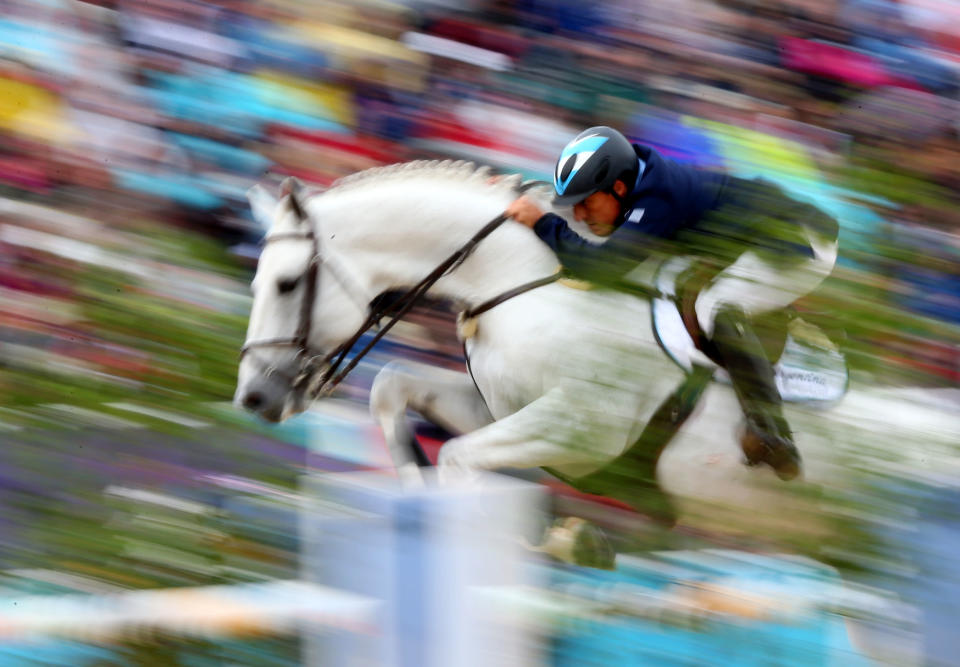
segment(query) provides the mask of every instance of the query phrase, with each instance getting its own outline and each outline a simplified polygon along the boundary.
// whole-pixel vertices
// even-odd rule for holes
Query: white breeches
[[[701,329],[708,337],[712,335],[716,315],[723,306],[731,304],[741,307],[748,317],[783,308],[815,289],[832,270],[837,256],[837,241],[823,242],[810,235],[809,240],[815,256],[785,269],[781,269],[765,261],[752,251],[747,251],[732,264],[721,272],[699,295],[696,302],[696,314]]]

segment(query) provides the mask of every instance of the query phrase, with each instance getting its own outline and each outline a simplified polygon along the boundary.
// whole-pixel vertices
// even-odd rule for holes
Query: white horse
[[[377,377],[369,400],[372,413],[382,426],[395,466],[402,476],[418,476],[407,413],[411,409],[458,435],[442,446],[438,465],[442,476],[478,470],[544,468],[577,486],[630,450],[658,409],[687,376],[660,348],[651,329],[650,301],[612,291],[577,289],[558,281],[526,291],[485,311],[473,320],[465,346],[472,375],[401,361],[389,363]],[[415,286],[465,244],[517,196],[518,176],[491,183],[488,171],[467,163],[414,163],[370,170],[347,178],[322,194],[298,197],[288,182],[277,200],[257,185],[250,195],[255,214],[272,222],[252,287],[254,296],[245,355],[240,365],[236,401],[269,421],[279,421],[307,408],[325,366],[368,320],[370,306],[380,294]],[[708,505],[713,515],[727,507],[723,520],[740,516],[757,531],[788,523],[790,530],[816,530],[808,514],[798,514],[798,495],[786,491],[837,482],[878,455],[889,464],[919,460],[918,452],[903,442],[923,442],[928,459],[937,447],[945,448],[960,430],[955,414],[907,401],[905,393],[852,389],[829,414],[792,404],[785,411],[805,461],[804,480],[780,482],[768,468],[744,466],[738,435],[740,410],[730,385],[711,381],[692,416],[679,429],[662,455],[648,453],[649,479],[622,479],[607,494],[666,519],[675,511],[690,518]],[[558,270],[558,257],[527,228],[510,220],[494,228],[461,262],[453,262],[429,288],[429,293],[469,309]],[[651,480],[655,466],[657,483],[674,503],[657,499]]]

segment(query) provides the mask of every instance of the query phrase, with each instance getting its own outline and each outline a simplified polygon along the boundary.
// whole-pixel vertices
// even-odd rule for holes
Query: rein
[[[322,259],[315,229],[302,233],[285,233],[266,237],[265,242],[286,239],[310,240],[312,247],[311,259],[305,274],[306,288],[301,306],[298,326],[294,337],[269,339],[247,342],[241,349],[241,358],[254,348],[265,346],[293,346],[298,348],[298,358],[306,358],[291,384],[295,390],[309,383],[305,392],[311,399],[330,392],[357,366],[360,361],[410,310],[438,280],[457,268],[470,256],[480,242],[503,224],[509,217],[503,212],[487,223],[463,245],[414,286],[402,294],[396,302],[380,307],[372,307],[366,320],[350,338],[326,355],[315,353],[309,345],[312,322],[313,303],[316,297],[319,265]],[[554,281],[562,276],[559,272],[551,276],[520,286],[467,311],[470,318],[475,317],[516,295]],[[379,324],[384,317],[390,318],[369,342],[341,369],[346,356],[363,335]],[[291,207],[301,222],[311,220],[296,198],[296,193],[290,193]],[[518,193],[522,193],[541,183],[533,180],[517,187]],[[320,369],[324,369],[317,382],[310,382]],[[267,368],[268,376],[275,373],[274,368]]]
[[[476,331],[476,318],[480,315],[505,302],[524,293],[557,281],[564,277],[562,269],[549,276],[523,284],[488,300],[475,307],[466,309],[457,315],[457,329],[459,337],[464,340],[473,336]]]

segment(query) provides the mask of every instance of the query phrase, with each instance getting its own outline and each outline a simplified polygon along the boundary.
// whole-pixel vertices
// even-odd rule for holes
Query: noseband
[[[508,219],[507,214],[500,214],[489,222],[461,247],[440,264],[416,285],[405,292],[393,303],[368,306],[368,318],[347,340],[326,355],[310,346],[309,341],[313,327],[312,315],[318,284],[319,268],[322,261],[317,233],[313,227],[302,233],[292,232],[269,235],[264,240],[264,244],[282,240],[303,240],[311,242],[311,258],[304,275],[306,283],[297,329],[293,337],[263,339],[245,342],[240,352],[241,360],[252,350],[263,347],[291,347],[296,349],[300,365],[295,376],[278,371],[271,365],[265,369],[265,376],[279,375],[290,381],[292,389],[303,390],[310,399],[328,394],[354,369],[359,362],[409,311],[438,280],[461,265],[481,241],[494,231]],[[363,335],[375,327],[386,317],[390,317],[376,334],[351,360],[344,368],[340,369],[347,355]],[[301,205],[295,189],[289,196],[290,206],[300,222],[310,222],[310,218]],[[517,192],[522,193],[541,183],[533,180],[517,187]]]

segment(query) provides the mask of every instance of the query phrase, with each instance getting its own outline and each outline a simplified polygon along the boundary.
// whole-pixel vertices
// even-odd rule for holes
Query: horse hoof
[[[584,567],[608,570],[615,569],[615,552],[601,529],[586,520],[575,517],[569,517],[565,519],[559,519],[546,530],[543,541],[537,550],[547,554],[560,561]]]

